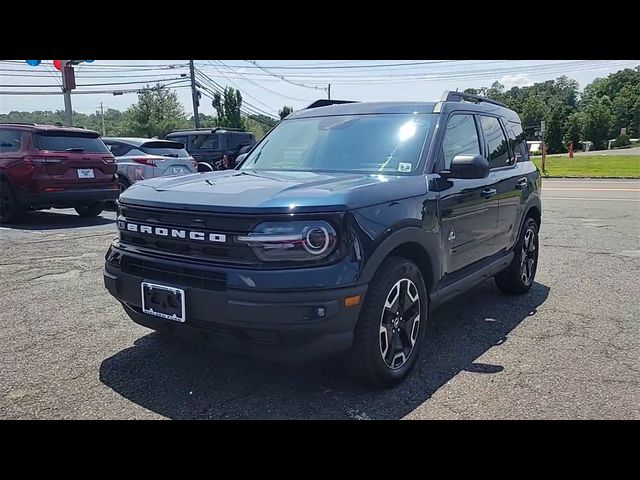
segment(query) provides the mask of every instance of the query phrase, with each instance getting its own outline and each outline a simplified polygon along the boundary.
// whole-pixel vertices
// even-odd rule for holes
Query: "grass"
[[[609,155],[599,155],[577,156],[572,159],[565,156],[563,157],[551,155],[546,158],[546,169],[549,177],[629,177],[640,178],[640,156],[624,155],[617,156]],[[541,158],[533,158],[533,161],[541,171]]]

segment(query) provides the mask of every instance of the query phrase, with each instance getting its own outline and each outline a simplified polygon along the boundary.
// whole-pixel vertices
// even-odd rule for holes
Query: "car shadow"
[[[490,375],[509,369],[510,365],[492,365],[475,361],[488,350],[507,341],[509,333],[524,321],[535,321],[536,310],[547,298],[550,288],[535,282],[528,294],[520,296],[504,296],[489,280],[431,314],[427,342],[412,374],[400,385],[390,390],[378,391],[362,387],[346,378],[334,362],[313,365],[285,366],[214,351],[202,345],[171,339],[157,333],[151,333],[136,340],[134,345],[104,360],[100,368],[100,380],[121,395],[147,409],[172,419],[395,419],[403,417],[428,400],[442,386],[462,371]]]
[[[96,217],[81,217],[72,210],[67,213],[59,213],[59,211],[53,210],[51,211],[35,211],[25,212],[23,219],[19,223],[2,226],[18,230],[33,230],[42,231],[97,226],[115,223],[115,219],[107,217],[114,215],[105,211],[100,215]]]

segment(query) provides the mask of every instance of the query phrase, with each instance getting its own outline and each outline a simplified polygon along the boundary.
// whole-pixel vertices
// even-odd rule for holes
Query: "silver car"
[[[111,152],[116,158],[119,187],[121,192],[137,181],[155,177],[173,175],[182,175],[197,172],[197,163],[194,159],[184,148],[182,143],[173,141],[141,138],[103,137],[102,139]]]

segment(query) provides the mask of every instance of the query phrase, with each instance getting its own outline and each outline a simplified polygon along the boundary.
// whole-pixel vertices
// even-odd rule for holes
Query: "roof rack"
[[[17,125],[26,125],[35,126],[38,124],[31,122],[8,122],[2,121],[0,124]]]
[[[488,98],[462,92],[445,91],[441,97],[441,101],[445,102],[446,101],[459,102],[466,101],[474,103],[488,103],[508,108],[507,105],[499,101]]]
[[[305,109],[309,109],[321,107],[338,104],[357,103],[359,103],[355,101],[341,100],[319,99],[307,106]]]
[[[196,131],[208,131],[214,133],[219,130],[235,131],[246,132],[246,130],[241,128],[233,127],[204,127],[199,128],[192,128],[180,129],[176,129],[169,133],[181,132]]]

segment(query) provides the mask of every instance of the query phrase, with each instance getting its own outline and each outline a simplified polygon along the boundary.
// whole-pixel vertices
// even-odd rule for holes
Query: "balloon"
[[[53,60],[53,65],[57,70],[62,71],[62,61],[60,60]]]
[[[85,60],[86,63],[90,63],[94,62],[94,60]]]
[[[26,63],[31,66],[38,66],[41,62],[41,60],[26,60]]]

